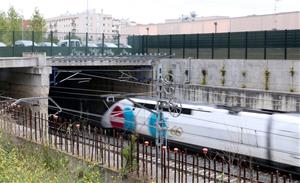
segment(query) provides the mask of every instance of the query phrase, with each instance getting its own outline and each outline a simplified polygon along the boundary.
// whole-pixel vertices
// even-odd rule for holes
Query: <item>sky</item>
[[[30,18],[35,7],[37,7],[45,18],[55,17],[69,12],[70,13],[86,12],[87,8],[94,9],[100,13],[102,8],[105,14],[111,14],[114,18],[127,19],[140,23],[148,24],[149,23],[158,23],[163,22],[167,19],[172,19],[181,17],[181,15],[189,15],[192,11],[196,12],[197,16],[229,16],[233,17],[240,16],[266,14],[275,13],[275,1],[276,3],[276,12],[300,11],[300,0],[0,0],[0,10],[5,11],[11,6],[14,6],[26,19]]]

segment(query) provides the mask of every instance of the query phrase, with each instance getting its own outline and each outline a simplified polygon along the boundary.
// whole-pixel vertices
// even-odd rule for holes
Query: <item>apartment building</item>
[[[89,32],[89,40],[98,40],[102,39],[102,33],[107,34],[106,38],[112,37],[112,35],[119,32],[120,27],[118,19],[113,19],[112,15],[104,14],[102,10],[101,13],[97,13],[94,9],[89,11],[75,14],[66,14],[59,16],[51,18],[46,19],[47,31],[54,31],[57,35],[58,39],[63,39],[66,33],[70,32],[75,35],[84,38],[86,32]]]
[[[168,20],[164,23],[143,25],[143,24],[132,25],[126,24],[120,29],[122,29],[121,33],[124,34],[147,35],[154,35],[177,34],[184,34],[207,33],[237,32],[251,31],[274,30],[285,30],[300,29],[300,10],[295,12],[288,12],[272,14],[260,15],[254,15],[239,17],[214,16],[212,17],[201,17],[178,19],[174,19]]]

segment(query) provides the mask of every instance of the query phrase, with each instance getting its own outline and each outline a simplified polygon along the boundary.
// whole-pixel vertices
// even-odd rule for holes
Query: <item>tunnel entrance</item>
[[[49,96],[57,102],[59,106],[63,108],[62,112],[58,116],[78,122],[82,124],[88,124],[92,126],[99,126],[100,124],[101,117],[114,102],[110,100],[114,99],[117,101],[124,98],[124,96],[148,96],[152,94],[152,67],[148,66],[125,66],[119,67],[113,66],[115,67],[55,67],[50,77],[50,89]],[[55,106],[49,105],[49,110],[55,110]]]

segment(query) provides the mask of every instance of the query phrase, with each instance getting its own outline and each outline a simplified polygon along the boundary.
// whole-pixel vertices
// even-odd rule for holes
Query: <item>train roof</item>
[[[220,109],[219,109],[213,106],[197,104],[184,102],[183,104],[182,102],[182,108],[185,108],[195,110],[200,110],[209,112],[212,111],[224,111],[224,112],[228,110]],[[156,105],[157,101],[157,99],[151,98],[130,98],[134,101],[138,103],[140,103],[151,104]]]
[[[244,115],[248,113],[248,115],[255,114],[269,115],[276,114],[282,114],[289,115],[297,117],[300,117],[300,113],[292,112],[288,112],[275,110],[261,109],[251,109],[240,107],[231,106],[219,105],[213,105],[201,104],[193,102],[188,102],[184,101],[182,104],[182,108],[189,109],[197,111],[214,112],[220,112],[234,114],[239,114],[239,113]],[[136,101],[134,102],[140,103],[156,105],[157,101],[157,98],[148,97],[145,97],[141,98],[131,98],[131,100]]]

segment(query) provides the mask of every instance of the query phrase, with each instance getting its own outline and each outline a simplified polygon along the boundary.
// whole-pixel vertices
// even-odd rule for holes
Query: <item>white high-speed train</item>
[[[262,111],[239,111],[233,112],[225,108],[221,108],[202,105],[186,104],[182,104],[182,114],[178,117],[174,117],[167,111],[163,112],[163,126],[167,127],[168,131],[167,137],[169,141],[191,146],[212,148],[217,150],[229,152],[271,161],[287,165],[300,169],[300,113],[270,113]],[[102,118],[101,125],[105,128],[119,128],[147,136],[156,137],[156,126],[157,116],[145,108],[154,110],[156,106],[156,100],[148,99],[131,98],[130,100],[125,99],[119,101],[112,105]]]

